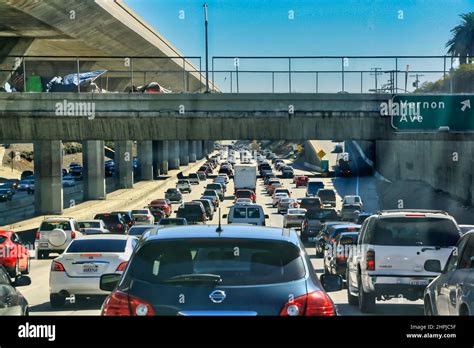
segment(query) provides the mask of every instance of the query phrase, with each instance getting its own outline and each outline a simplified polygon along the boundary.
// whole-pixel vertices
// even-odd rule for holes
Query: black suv
[[[95,215],[94,219],[98,219],[103,221],[105,223],[106,227],[111,233],[120,234],[126,234],[128,230],[128,226],[123,217],[122,214],[118,213],[101,213]]]
[[[176,212],[176,218],[185,218],[189,224],[204,223],[207,219],[205,208],[201,202],[189,202],[181,205]]]

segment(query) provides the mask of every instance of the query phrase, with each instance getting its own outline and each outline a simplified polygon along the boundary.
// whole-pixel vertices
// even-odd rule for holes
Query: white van
[[[270,217],[264,213],[262,206],[255,204],[251,204],[241,205],[237,205],[231,206],[228,214],[224,214],[222,218],[227,219],[228,224],[234,223],[249,224],[260,226],[265,226],[265,219],[268,219]]]

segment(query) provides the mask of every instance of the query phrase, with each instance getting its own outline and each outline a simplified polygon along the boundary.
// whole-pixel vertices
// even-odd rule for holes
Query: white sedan
[[[131,212],[133,220],[134,218],[135,224],[144,224],[149,225],[147,224],[153,225],[155,222],[154,216],[152,214],[149,208],[145,208],[143,209],[132,210]]]
[[[138,242],[138,238],[134,236],[124,235],[90,235],[74,239],[69,245],[63,254],[53,260],[51,268],[49,283],[50,289],[50,303],[53,308],[58,308],[64,305],[67,297],[71,298],[71,295],[87,297],[105,295],[109,293],[100,289],[99,285],[101,275],[107,273],[116,273],[121,274],[125,269],[135,246]]]
[[[276,207],[280,201],[280,200],[285,198],[289,198],[288,194],[286,193],[285,193],[282,192],[274,194],[274,195],[272,199],[272,203],[273,207]]]

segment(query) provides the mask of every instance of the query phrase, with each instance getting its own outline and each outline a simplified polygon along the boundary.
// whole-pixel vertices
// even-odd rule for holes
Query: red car
[[[16,233],[12,231],[0,230],[0,264],[2,264],[10,274],[12,278],[14,278],[21,273],[22,274],[28,274],[30,269],[30,259],[29,250],[23,244],[21,240]]]
[[[242,198],[248,198],[252,199],[252,202],[255,203],[256,201],[256,195],[254,191],[247,189],[240,189],[236,191],[234,195],[234,203],[237,199]]]
[[[166,217],[169,217],[171,215],[172,209],[170,201],[166,199],[155,199],[157,200],[153,200],[149,205],[149,206],[160,207],[160,208],[166,215]]]
[[[309,177],[305,176],[297,176],[295,179],[295,181],[296,187],[303,186],[307,186],[308,180],[309,182]]]

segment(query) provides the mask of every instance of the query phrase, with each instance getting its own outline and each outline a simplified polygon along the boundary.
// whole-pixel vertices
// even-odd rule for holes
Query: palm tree
[[[462,19],[462,23],[453,28],[451,32],[453,35],[451,39],[446,43],[446,48],[448,48],[448,53],[454,56],[459,56],[460,64],[466,64],[468,55],[471,60],[474,56],[474,12],[468,12],[470,13],[461,14],[460,16]]]

